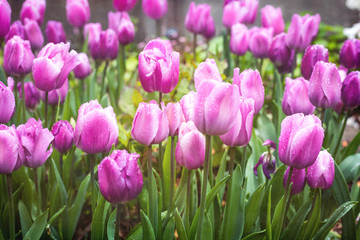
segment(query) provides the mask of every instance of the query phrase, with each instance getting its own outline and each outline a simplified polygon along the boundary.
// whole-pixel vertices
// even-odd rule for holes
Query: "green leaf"
[[[22,232],[23,239],[30,228],[32,224],[32,221],[29,213],[24,203],[20,199],[18,206],[20,218],[20,220]]]
[[[91,239],[103,239],[104,235],[104,231],[106,218],[107,214],[106,213],[110,205],[102,196],[96,208],[92,218],[91,227]]]
[[[347,157],[347,156],[355,154],[360,145],[360,131],[354,138],[351,142],[347,147],[343,149],[342,153],[342,157]]]
[[[48,222],[49,225],[51,225],[63,212],[66,208],[67,207],[66,205],[64,206],[57,211],[50,219]]]
[[[52,160],[52,164],[54,171],[55,175],[58,185],[60,192],[61,204],[63,205],[67,205],[68,200],[68,196],[67,192],[60,175],[59,173],[55,162],[54,159],[50,159]]]
[[[142,210],[140,210],[141,218],[143,229],[143,239],[154,240],[155,240],[155,235],[154,230],[151,223],[149,219],[146,215]]]
[[[131,230],[126,239],[131,240],[143,240],[143,227],[141,222],[138,224],[132,229]]]
[[[213,202],[214,199],[217,194],[225,184],[230,177],[229,175],[225,177],[213,187],[207,195],[206,198],[206,202],[205,207],[206,211],[208,210]]]
[[[225,174],[227,158],[227,155],[229,148],[226,148],[223,154],[220,164],[218,172],[216,178],[216,184],[222,180],[224,178]],[[222,199],[224,194],[225,189],[225,185],[219,192],[219,199]]]
[[[188,238],[186,233],[184,224],[181,218],[177,208],[176,207],[175,213],[175,217],[176,227],[179,238],[179,240],[187,240]]]
[[[30,228],[27,232],[24,238],[26,240],[28,239],[33,240],[39,240],[42,235],[45,229],[46,224],[47,222],[48,214],[48,210],[46,210],[46,211],[37,217],[34,222]]]
[[[174,238],[175,226],[175,222],[174,218],[171,218],[166,227],[164,231],[163,238],[164,239],[169,240],[173,240]]]
[[[258,218],[260,209],[259,206],[262,200],[263,195],[264,188],[265,190],[265,185],[263,184],[262,183],[250,197],[246,204],[245,211],[245,217],[244,234],[245,236],[251,233],[252,227]]]
[[[280,229],[282,222],[281,224],[282,212],[283,208],[286,208],[286,204],[285,197],[284,195],[280,200],[276,206],[274,213],[273,220],[272,218],[271,226],[275,226],[274,227],[272,230],[272,237],[273,239],[277,239],[276,235],[277,236],[280,236],[281,228]]]
[[[346,157],[339,165],[339,167],[345,178],[347,183],[349,183],[354,179],[360,168],[360,153]]]
[[[162,194],[165,194],[165,203],[163,203],[165,208],[168,208],[167,203],[170,203],[169,199],[170,195],[171,175],[171,143],[172,139],[173,138],[169,137],[167,143],[163,159],[163,168],[164,178],[163,176],[164,184],[164,188]]]
[[[115,229],[116,214],[118,209],[116,208],[111,214],[108,220],[107,227],[107,236],[108,240],[112,240],[114,239]]]
[[[213,227],[211,223],[211,218],[210,220],[209,214],[207,214],[205,213],[203,225],[202,234],[202,240],[209,240],[213,239],[213,231],[214,233]]]
[[[264,230],[262,231],[253,233],[249,235],[242,239],[243,240],[263,240],[265,238],[266,234],[266,230]]]
[[[267,212],[266,219],[266,235],[268,240],[271,240],[272,238],[272,233],[271,216],[271,209],[272,199],[271,195],[272,189],[272,185],[270,185],[268,195],[267,205],[267,209],[266,214]]]

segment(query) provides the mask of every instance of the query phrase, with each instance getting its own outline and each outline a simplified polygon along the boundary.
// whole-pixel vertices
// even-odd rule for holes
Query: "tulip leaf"
[[[171,218],[167,225],[166,226],[166,227],[163,234],[163,239],[172,240],[174,239],[175,226],[175,222],[174,218]]]
[[[253,226],[255,223],[259,215],[260,208],[259,207],[261,203],[265,186],[264,184],[261,184],[256,190],[250,197],[246,204],[245,211],[245,217],[244,234],[245,236],[250,234]]]
[[[286,203],[285,196],[282,196],[282,197],[276,206],[271,224],[272,228],[272,237],[273,239],[277,239],[276,236],[280,236],[281,228],[283,226],[279,226],[281,225],[282,214],[283,208],[286,208]]]
[[[302,238],[303,240],[310,239],[315,233],[318,227],[320,221],[321,213],[321,191],[316,197],[314,205],[311,213],[310,218],[307,223],[307,228],[306,226],[305,231]],[[318,191],[320,190],[315,190]]]
[[[67,97],[65,100],[63,108],[62,116],[62,120],[66,120],[69,121],[70,119],[71,114],[70,105],[70,97]],[[70,88],[69,91],[72,91]]]
[[[175,213],[175,217],[176,227],[179,238],[179,240],[188,240],[188,239],[185,228],[184,224],[181,218],[177,208],[176,207]]]
[[[20,220],[22,232],[23,239],[30,228],[32,224],[32,221],[29,213],[23,201],[20,200],[18,204],[19,213],[20,217]]]
[[[265,238],[266,234],[266,230],[261,230],[263,231],[253,233],[249,235],[242,239],[243,240],[263,240]]]
[[[170,195],[171,179],[171,141],[174,140],[170,137],[169,136],[167,143],[163,159],[163,169],[164,177],[163,175],[164,184],[164,188],[162,194],[164,194],[165,198],[165,203],[163,203],[165,208],[169,207],[166,205],[171,202],[169,201],[173,201],[169,199]]]
[[[108,220],[107,227],[107,236],[108,240],[113,240],[114,238],[115,231],[115,227],[116,215],[118,208],[116,208],[111,214]]]
[[[205,213],[203,225],[202,234],[202,239],[200,240],[209,240],[213,239],[213,231],[214,233],[213,227],[211,223],[211,220],[209,215],[211,211],[209,211],[209,214]]]
[[[50,225],[63,213],[67,206],[65,205],[61,208],[54,214],[53,215],[48,222],[49,226]]]
[[[272,189],[272,185],[270,185],[268,194],[267,207],[266,214],[267,212],[266,219],[266,235],[268,240],[271,240],[272,238],[272,233],[271,216],[271,207],[272,201],[271,203],[272,198],[271,195]]]
[[[136,226],[132,228],[126,239],[131,240],[142,240],[143,238],[143,227],[141,221],[140,223],[136,225]]]
[[[101,201],[99,201],[92,218],[91,227],[91,239],[103,239],[104,237],[104,233],[105,223],[107,215],[106,213],[110,205],[102,196],[100,200]]]
[[[60,192],[61,204],[63,205],[67,205],[68,197],[68,195],[66,189],[59,173],[55,162],[54,159],[50,159],[52,160],[52,164],[54,171],[55,175],[58,185]]]
[[[218,172],[216,178],[216,184],[222,180],[224,178],[225,174],[227,159],[227,155],[229,148],[226,148],[223,154],[220,164]],[[219,194],[219,199],[222,199],[224,194],[225,188],[225,186],[224,186],[220,189]]]
[[[13,172],[12,175],[12,179],[14,186],[16,183],[23,184],[23,186],[24,186],[21,191],[21,198],[28,209],[31,209],[32,205],[33,193],[32,189],[32,185],[29,179],[30,179],[26,172],[24,167],[22,167],[18,170]]]
[[[141,209],[140,212],[141,218],[143,229],[143,239],[152,240],[156,240],[154,230],[151,223],[149,219],[146,215]]]
[[[347,183],[349,183],[354,179],[360,168],[360,153],[346,157],[339,165],[339,167],[345,178]]]
[[[46,211],[37,217],[34,222],[31,226],[29,230],[27,232],[24,237],[25,240],[39,240],[42,235],[45,229],[47,221],[48,215],[48,210],[46,210]]]
[[[356,153],[360,145],[360,132],[358,132],[358,133],[353,139],[347,147],[342,150],[342,156],[343,158],[347,157]]]

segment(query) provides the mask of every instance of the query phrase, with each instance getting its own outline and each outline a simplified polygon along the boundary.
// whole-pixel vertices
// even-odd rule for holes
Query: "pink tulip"
[[[31,109],[35,109],[35,108],[40,101],[40,93],[39,91],[32,82],[25,82],[24,85],[25,98],[25,102],[26,108]],[[17,88],[19,93],[19,97],[21,100],[23,96],[22,93],[22,89],[20,81],[17,86]]]
[[[42,24],[44,17],[46,5],[46,0],[26,0],[23,4],[20,13],[20,18],[23,23],[25,23],[25,19],[28,19],[36,21],[40,25]]]
[[[341,99],[345,106],[350,109],[356,107],[360,105],[360,72],[358,71],[354,71],[350,73],[349,73],[342,84],[341,93]]]
[[[9,41],[13,36],[18,36],[22,39],[25,40],[27,39],[24,26],[23,25],[19,20],[17,20],[12,23],[8,32],[5,37],[5,43]]]
[[[43,46],[44,42],[44,38],[42,33],[40,27],[37,22],[33,20],[25,19],[25,23],[24,26],[27,37],[27,38],[30,42],[31,47],[36,50],[41,48]]]
[[[14,125],[10,127],[6,126],[7,125],[0,124],[0,149],[2,149],[0,152],[0,174],[10,174],[14,171],[18,169],[22,164],[22,160],[24,157],[24,153],[21,145]]]
[[[178,134],[180,126],[185,120],[182,110],[180,102],[175,103],[171,103],[171,102],[167,104],[166,107],[167,116],[169,124],[169,136],[173,137]]]
[[[274,35],[284,32],[285,26],[284,20],[282,15],[282,11],[280,7],[276,8],[274,6],[270,5],[266,5],[265,7],[261,9],[261,17],[262,27],[267,28],[272,28],[274,33]]]
[[[151,18],[155,19],[159,19],[163,17],[167,12],[168,8],[167,0],[142,0],[142,7],[145,14],[146,15]]]
[[[78,56],[77,56],[80,63],[80,64],[75,67],[73,71],[76,78],[81,79],[83,79],[87,77],[91,74],[92,71],[90,63],[88,58],[86,54],[87,53],[79,53]]]
[[[48,21],[46,28],[46,37],[48,42],[53,42],[54,44],[62,42],[66,43],[66,34],[63,27],[62,23],[58,21]]]
[[[120,12],[112,13],[114,12],[109,12],[108,14],[109,28],[114,30],[116,32],[118,39],[119,43],[123,45],[126,45],[130,43],[134,40],[135,32],[135,28],[127,12]]]
[[[3,38],[8,32],[10,27],[11,19],[11,8],[7,1],[8,0],[0,0],[0,23],[1,21],[0,30],[0,38]]]
[[[0,81],[0,107],[1,105],[0,112],[0,123],[5,124],[9,122],[13,115],[15,111],[15,98],[13,92],[14,82],[12,78],[8,76],[7,83],[8,86],[4,86],[6,85]]]
[[[295,195],[303,191],[304,188],[306,183],[306,170],[304,169],[298,169],[294,168],[292,174],[290,183],[292,183],[292,185],[290,193],[291,195]],[[289,175],[289,170],[290,168],[288,167],[284,174],[283,183],[284,187],[286,187],[287,182]]]
[[[113,60],[117,58],[119,44],[116,33],[113,29],[108,29],[104,31],[101,31],[97,38],[93,39],[91,39],[89,34],[89,46],[90,52],[92,56],[95,60]]]
[[[360,66],[360,40],[358,39],[347,39],[343,44],[340,50],[339,56],[340,64],[344,66],[348,69],[352,69],[359,68]]]
[[[204,34],[206,30],[208,19],[212,16],[210,15],[211,7],[211,6],[207,4],[202,4],[196,5],[195,2],[191,2],[187,14],[186,12],[185,21],[185,26],[187,30],[193,33],[198,34]]]
[[[90,9],[89,5],[88,0],[67,0],[66,3],[66,13],[67,19],[70,24],[75,27],[82,27],[89,21],[90,17]]]
[[[213,80],[220,83],[222,80],[219,70],[214,59],[206,59],[206,61],[199,64],[195,71],[194,76],[195,87],[198,92],[201,87],[202,83]]]
[[[230,47],[231,52],[239,56],[243,55],[247,52],[249,44],[249,36],[250,38],[249,31],[247,27],[248,26],[239,23],[235,24],[231,27]]]
[[[308,80],[310,79],[314,66],[318,61],[322,61],[327,62],[329,61],[329,54],[327,49],[322,45],[310,45],[306,50],[303,57],[301,65],[301,72],[303,77]]]
[[[136,4],[137,0],[113,0],[113,4],[114,8],[118,11],[127,11],[127,12],[133,9]]]
[[[249,50],[251,51],[255,58],[267,58],[268,56],[268,51],[272,40],[273,34],[273,29],[271,28],[263,28],[253,27],[249,32]]]
[[[332,154],[328,153],[325,149],[319,153],[319,154],[315,162],[311,166],[307,168],[307,173],[306,178],[308,185],[312,188],[316,188],[327,189],[331,187],[333,183],[335,174],[334,160],[331,155]]]
[[[69,151],[73,145],[74,130],[70,123],[68,121],[64,121],[60,120],[54,124],[51,130],[52,135],[53,133],[54,139],[52,143],[52,144],[56,150],[63,154]]]
[[[268,50],[268,54],[270,59],[273,63],[280,74],[288,73],[292,72],[292,71],[295,66],[295,54],[294,50],[291,49],[286,46],[286,34],[284,33],[280,33],[272,39],[271,43]]]
[[[67,78],[63,84],[64,85],[59,88],[48,92],[48,103],[49,105],[58,106],[59,103],[62,104],[65,102],[66,98],[69,88],[69,84]],[[44,91],[40,91],[40,96],[43,102],[45,102],[45,93]]]

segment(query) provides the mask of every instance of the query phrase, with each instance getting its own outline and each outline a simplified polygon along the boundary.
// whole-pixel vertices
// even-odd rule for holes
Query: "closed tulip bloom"
[[[254,102],[254,113],[257,114],[261,109],[263,105],[264,101],[264,88],[261,77],[258,71],[256,70],[249,69],[244,71],[240,74],[239,73],[240,69],[235,67],[234,71],[233,80],[233,84],[237,86],[239,90],[241,96],[248,98],[253,98]]]
[[[72,50],[69,52],[70,47],[70,43],[59,43],[57,44],[49,43],[41,49],[37,57],[38,58],[34,58],[32,71],[35,84],[37,88],[43,91],[49,91],[60,88],[63,85],[69,74],[79,63],[76,51]]]
[[[273,34],[273,29],[271,28],[262,28],[252,27],[254,28],[250,29],[249,36],[249,50],[251,51],[255,58],[267,58],[268,56],[268,51],[272,40]]]
[[[35,109],[35,108],[40,101],[40,93],[39,91],[32,82],[25,82],[24,85],[25,98],[25,102],[26,108],[31,109]],[[17,87],[18,89],[19,94],[19,98],[22,99],[23,95],[22,94],[21,83],[18,83]]]
[[[341,78],[338,70],[335,64],[331,63],[327,63],[322,61],[320,61],[315,64],[312,74],[310,78],[309,91],[309,98],[312,104],[320,108],[329,108],[334,107],[338,103],[341,96]]]
[[[136,112],[133,122],[132,126],[131,135],[135,140],[144,145],[158,144],[165,140],[169,134],[169,125],[167,115],[165,108],[165,105],[161,102],[162,108],[161,110],[158,105],[155,101],[151,101],[148,103],[143,103],[145,102],[140,103]]]
[[[0,122],[1,124],[5,124],[9,122],[14,113],[15,109],[15,98],[13,92],[14,82],[12,78],[8,76],[7,82],[7,86],[2,82],[0,80],[0,107],[1,105],[0,112]]]
[[[225,134],[220,136],[220,138],[224,144],[231,147],[238,146],[246,146],[249,142],[251,138],[253,122],[254,110],[254,102],[252,98],[248,98],[240,97],[240,107],[238,110],[236,119],[234,125],[230,131]]]
[[[115,204],[122,202],[126,202],[136,198],[140,193],[142,189],[143,185],[143,179],[142,174],[140,168],[138,164],[138,159],[141,155],[134,153],[129,153],[125,150],[114,150],[110,156],[104,158],[101,162],[98,167],[99,187],[101,193],[108,202]]]
[[[303,191],[304,188],[306,183],[306,169],[298,169],[294,168],[292,173],[290,185],[292,182],[292,185],[290,193],[291,195],[295,195]],[[285,188],[286,186],[289,175],[290,168],[288,167],[286,171],[285,172],[283,179],[283,184]]]
[[[231,28],[230,47],[230,51],[235,54],[239,56],[243,55],[247,52],[249,44],[249,31],[246,25],[240,24],[242,23],[236,23],[238,24],[234,24]]]
[[[14,125],[10,127],[2,124],[0,126],[0,149],[2,149],[0,152],[0,174],[10,174],[14,171],[18,169],[22,164],[22,160],[24,156],[23,150],[21,145]]]
[[[67,78],[63,85],[59,88],[48,92],[48,104],[50,105],[57,106],[59,103],[62,104],[65,102],[66,98],[69,88],[69,84]],[[40,91],[40,96],[43,102],[45,102],[45,93],[44,91]]]
[[[49,150],[49,147],[51,142],[53,141],[54,137],[50,131],[46,128],[43,128],[41,120],[36,121],[34,118],[30,118],[26,123],[17,127],[17,132],[20,138],[21,144],[25,153],[25,156],[23,162],[24,166],[32,168],[36,168],[42,166],[46,161],[52,153],[53,150],[51,146]]]
[[[119,43],[123,45],[126,45],[130,43],[134,40],[135,32],[135,28],[127,12],[120,12],[112,13],[114,12],[109,12],[108,14],[109,28],[114,30],[116,32],[118,39]]]
[[[354,108],[360,105],[360,72],[358,71],[352,71],[354,72],[349,73],[342,84],[341,93],[341,97],[342,101],[347,108]]]
[[[146,45],[144,49],[139,55],[139,63],[138,67],[140,82],[145,91],[150,92],[158,91],[164,93],[168,93],[172,91],[178,83],[179,77],[179,53],[174,51],[172,52],[168,52],[166,45],[163,41],[159,40],[152,40]]]
[[[201,34],[205,33],[207,25],[208,19],[210,16],[211,6],[207,4],[202,4],[196,5],[195,2],[191,2],[187,14],[186,12],[185,21],[185,26],[187,30],[193,33],[197,34]]]
[[[173,137],[178,134],[180,126],[185,120],[182,110],[180,102],[175,103],[171,103],[171,102],[167,104],[166,107],[167,116],[169,124],[169,136]]]
[[[262,27],[267,28],[272,28],[274,32],[274,35],[284,32],[285,26],[284,20],[283,19],[282,12],[281,8],[275,8],[274,6],[270,5],[266,5],[265,7],[261,9],[261,17]]]
[[[26,0],[23,4],[20,13],[20,18],[23,23],[25,23],[25,19],[30,19],[36,21],[40,25],[42,24],[44,17],[46,5],[46,0]]]
[[[104,109],[102,107],[97,100],[93,100],[83,104],[79,108],[77,121],[74,133],[74,143],[76,146],[78,148],[89,154],[103,153],[108,152],[111,150],[113,144],[117,144],[118,140],[119,132],[115,114],[112,107],[110,106]]]
[[[80,63],[80,64],[75,67],[73,71],[76,78],[81,79],[83,79],[89,76],[92,71],[90,63],[87,55],[85,54],[87,53],[79,53],[78,56],[77,56]]]
[[[242,23],[244,20],[246,12],[247,14],[247,9],[243,7],[239,1],[232,1],[224,6],[223,11],[223,16],[222,21],[223,25],[227,28],[231,28],[234,24],[238,23]]]
[[[321,149],[324,137],[324,130],[322,127],[321,122],[319,118],[313,115],[309,115],[305,116],[301,113],[297,113],[287,117],[282,121],[281,126],[281,131],[279,139],[279,145],[278,152],[280,161],[289,166],[300,169],[301,168],[305,168],[311,166],[315,162],[316,158],[319,153]]]
[[[25,19],[25,23],[24,26],[27,38],[29,40],[30,44],[33,49],[39,49],[43,46],[44,42],[44,38],[42,33],[40,27],[37,22],[33,20]]]
[[[342,114],[344,111],[344,105],[341,99],[341,97],[338,103],[335,107],[332,107],[333,110],[338,114]],[[343,83],[347,75],[348,70],[346,68],[341,65],[339,67],[339,72],[341,79],[342,83]]]
[[[273,154],[273,153],[276,149],[276,145],[272,140],[268,139],[263,142],[263,146],[267,146],[267,151],[262,154],[259,159],[257,163],[254,167],[253,170],[255,175],[258,176],[258,172],[257,169],[259,165],[262,165],[263,172],[266,177],[266,178],[270,180],[271,178],[270,174],[274,173],[276,169],[276,160]]]
[[[319,153],[319,154],[315,162],[311,166],[307,168],[307,173],[306,178],[308,185],[312,188],[316,188],[327,189],[331,187],[333,183],[335,174],[334,160],[331,155],[332,154],[328,153],[325,149]]]
[[[107,30],[101,32],[99,36],[99,38],[89,42],[89,46],[90,52],[92,56],[95,60],[113,60],[117,58],[119,44],[116,33],[115,31],[111,29],[107,29]]]
[[[124,12],[122,11],[127,11],[127,12],[133,9],[136,4],[137,0],[113,0],[113,5],[116,10],[119,11]]]
[[[247,10],[243,20],[243,23],[248,24],[252,24],[254,23],[256,19],[259,2],[258,0],[243,0],[242,3],[244,8]]]
[[[11,8],[7,1],[8,0],[0,0],[0,23],[1,21],[0,30],[0,38],[3,38],[8,32],[10,27],[11,19]]]
[[[64,121],[60,120],[54,124],[51,130],[52,135],[53,133],[54,139],[52,143],[53,147],[58,151],[63,154],[69,151],[71,148],[73,144],[74,130],[70,123],[68,121]]]
[[[280,33],[273,38],[269,47],[268,54],[269,57],[272,62],[275,66],[277,70],[280,74],[283,74],[292,72],[292,71],[295,66],[294,62],[295,60],[295,51],[287,47],[286,42],[286,34],[284,33]]]
[[[24,26],[23,25],[20,20],[15,20],[11,25],[8,32],[5,37],[5,42],[9,41],[13,36],[18,36],[22,39],[26,40],[27,39]]]
[[[46,37],[48,42],[53,42],[54,44],[62,42],[66,43],[66,34],[63,27],[62,23],[58,21],[48,21],[46,28]]]
[[[213,80],[220,83],[222,80],[219,70],[214,59],[206,59],[206,61],[199,64],[195,71],[194,76],[195,87],[197,91],[199,91],[201,84],[207,81],[211,81]]]
[[[343,44],[340,51],[339,56],[340,64],[344,66],[349,69],[359,68],[360,66],[360,40],[356,39],[347,39]]]
[[[203,34],[204,37],[208,40],[212,39],[216,34],[216,29],[214,20],[212,16],[209,16],[209,17],[207,21],[205,30]]]
[[[285,89],[283,98],[282,102],[282,106],[283,112],[287,115],[292,115],[296,113],[303,113],[304,115],[308,115],[313,113],[315,109],[315,106],[311,104],[308,94],[309,82],[304,79],[305,78],[300,77],[294,80],[288,77],[286,79]]]
[[[88,41],[89,49],[92,42],[98,41],[99,37],[100,39],[100,34],[102,30],[102,27],[100,23],[87,23],[89,24],[85,24],[84,29],[84,39],[88,39]]]
[[[89,5],[88,0],[67,0],[66,3],[66,13],[67,19],[70,24],[75,27],[82,27],[89,21],[90,17],[90,9]]]
[[[167,12],[168,8],[167,0],[143,0],[142,3],[142,7],[145,14],[146,15],[151,18],[154,19],[159,19],[163,17]]]
[[[288,29],[286,42],[288,47],[298,52],[303,52],[311,43],[311,42],[316,36],[318,32],[319,26],[321,19],[319,14],[312,16],[308,14],[302,17],[298,14],[294,14],[291,21],[290,25]]]
[[[318,61],[322,61],[327,62],[329,61],[329,54],[327,48],[326,48],[322,45],[312,45],[307,48],[304,55],[302,59],[301,68],[301,72],[303,77],[308,80],[310,79],[314,66]]]
[[[5,72],[10,75],[17,76],[23,76],[27,74],[31,71],[33,64],[34,56],[32,51],[30,45],[29,41],[21,39],[19,36],[15,36],[9,40],[5,45],[4,54],[4,65],[3,65]]]
[[[197,130],[197,129],[193,121],[189,121],[187,122],[183,122],[180,127],[178,140],[175,152],[175,156],[176,160],[179,165],[188,169],[196,169],[202,166],[204,162],[205,156],[205,138],[203,134]]]

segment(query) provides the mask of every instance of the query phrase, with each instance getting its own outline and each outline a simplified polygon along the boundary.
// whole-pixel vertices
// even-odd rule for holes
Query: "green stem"
[[[207,182],[209,170],[209,166],[210,150],[211,150],[210,145],[211,141],[211,137],[210,135],[206,135],[206,148],[205,153],[204,168],[202,184],[201,189],[200,210],[199,208],[199,219],[197,233],[197,239],[201,240],[203,224],[203,222],[205,211],[206,194],[207,188]]]
[[[264,59],[262,58],[260,59],[259,68],[259,72],[262,77],[262,68]]]
[[[153,181],[152,159],[152,145],[149,145],[148,148],[148,185],[149,203],[149,212],[148,210],[150,220],[152,224],[153,228],[155,228],[155,218],[157,213],[155,211],[153,195],[153,186],[152,181]]]
[[[160,142],[159,145],[159,168],[161,179],[161,184],[163,191],[165,188],[164,174],[163,165],[163,153],[162,142]],[[161,110],[165,110],[161,108],[162,97],[162,92],[159,92],[159,107]],[[162,198],[163,206],[165,207],[166,205],[165,194],[162,194]]]
[[[25,99],[24,83],[24,77],[20,77],[21,82],[22,96],[22,115],[23,123],[27,122],[26,121],[26,106],[25,101],[26,97]],[[17,89],[17,86],[16,87]]]
[[[121,215],[120,208],[120,203],[118,203],[117,206],[116,218],[115,229],[114,236],[114,240],[118,240],[119,239],[119,235],[120,219]]]
[[[334,152],[333,156],[335,159],[338,152],[339,148],[339,146],[340,146],[343,135],[346,125],[348,118],[350,114],[350,110],[348,110],[345,115],[341,130],[340,135],[337,141],[336,147]]]
[[[6,177],[7,186],[9,201],[9,212],[10,230],[9,228],[10,234],[10,238],[11,240],[15,240],[15,220],[14,207],[14,203],[12,193],[12,185],[11,174],[7,174]]]
[[[46,90],[45,95],[45,126],[47,129],[48,118],[47,114],[48,116],[48,93]]]
[[[156,22],[156,31],[157,37],[161,37],[162,36],[161,29],[161,19],[157,19]]]
[[[91,190],[91,205],[92,213],[91,215],[92,217],[95,211],[96,204],[95,187],[94,167],[95,165],[95,156],[94,154],[90,154],[89,156],[90,168],[90,172],[91,180],[90,178]]]
[[[117,91],[117,99],[118,99],[121,93],[124,83],[124,79],[126,68],[126,61],[125,46],[121,45],[119,46],[118,63],[118,79],[119,79]]]
[[[174,189],[175,181],[175,137],[172,137],[171,140],[171,159],[170,174],[171,178],[170,189],[170,202],[173,202]],[[169,205],[170,207],[170,204]]]
[[[63,174],[63,155],[61,152],[59,157],[60,171],[60,176],[64,175]]]
[[[232,189],[232,181],[234,164],[235,156],[235,147],[230,147],[230,155],[229,172],[230,177],[229,179],[227,191],[226,200],[227,200],[226,205],[226,214],[225,212],[226,219],[223,220],[226,221],[225,224],[229,221],[230,211],[231,210],[230,207],[231,206],[230,204]]]
[[[197,35],[198,34],[194,33],[193,38],[193,48],[194,62],[196,62],[197,54],[196,55],[197,40]]]
[[[191,203],[191,171],[192,173],[191,169],[188,169],[187,187],[187,193],[186,204],[185,221],[185,228],[188,234],[190,233],[190,221]]]
[[[209,163],[209,178],[210,186],[213,187],[214,185],[213,169],[213,156],[214,155],[210,154]],[[210,135],[210,150],[209,150],[211,154],[213,148],[212,147],[212,138]]]
[[[247,146],[244,146],[243,149],[242,157],[241,162],[241,169],[243,174],[245,174],[245,171],[247,160],[246,156]]]
[[[42,198],[41,194],[39,190],[37,168],[32,169],[34,170],[34,176],[35,188],[38,198],[39,203],[38,201],[37,215],[40,215],[40,212],[42,204]]]
[[[326,109],[325,108],[321,108],[321,119],[322,125],[324,125],[325,115],[325,111]]]
[[[105,93],[105,79],[107,70],[109,63],[109,61],[107,61],[106,60],[105,65],[103,72],[102,79],[101,88],[100,99],[98,100],[101,100]]]

